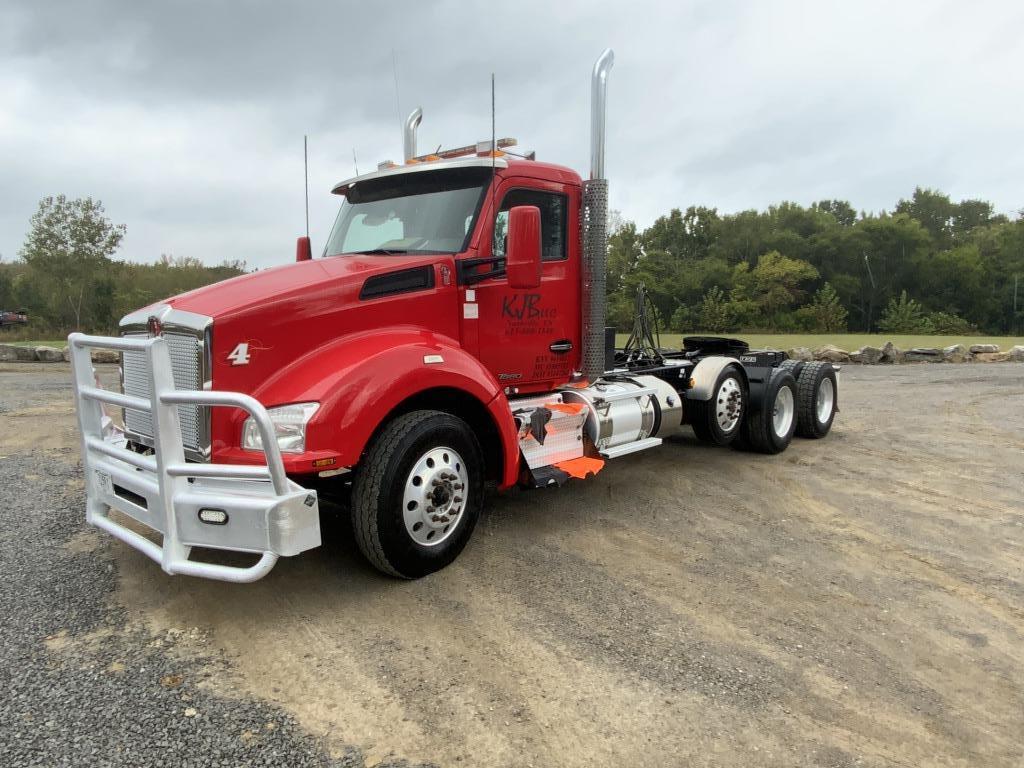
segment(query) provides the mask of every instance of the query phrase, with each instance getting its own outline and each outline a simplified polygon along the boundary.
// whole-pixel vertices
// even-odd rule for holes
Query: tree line
[[[994,212],[993,204],[979,200],[954,201],[938,191],[917,188],[910,199],[900,199],[892,212],[858,213],[846,200],[824,200],[805,207],[788,201],[768,208],[723,215],[713,208],[691,206],[684,212],[676,208],[643,230],[613,214],[609,244],[609,321],[624,331],[631,326],[636,287],[645,285],[665,327],[672,331],[863,332],[962,334],[980,331],[989,334],[1017,333],[1024,325],[1024,211],[1012,218]]]
[[[210,268],[195,258],[162,255],[152,264],[143,264],[118,261],[113,258],[125,234],[125,226],[112,223],[106,215],[101,202],[91,198],[69,199],[64,196],[43,198],[30,222],[30,227],[17,261],[0,264],[0,309],[27,311],[30,325],[24,332],[35,338],[77,330],[92,332],[114,332],[121,317],[131,311],[164,298],[244,273],[245,262],[227,262]]]
[[[675,208],[643,231],[613,212],[609,241],[609,322],[624,331],[632,326],[637,286],[645,285],[665,329],[674,331],[865,332],[962,334],[981,331],[987,334],[1019,333],[1024,324],[1024,211],[1012,219],[994,212],[992,204],[978,199],[955,202],[940,192],[918,188],[910,199],[899,200],[893,212],[859,213],[846,201],[824,200],[807,207],[788,202],[767,208],[723,215],[708,207]],[[33,334],[114,330],[123,314],[158,300],[245,272],[244,261],[206,267],[198,259],[163,256],[150,265],[113,260],[126,228],[111,222],[98,200],[57,196],[41,200],[16,262],[0,264],[0,309],[28,311]]]

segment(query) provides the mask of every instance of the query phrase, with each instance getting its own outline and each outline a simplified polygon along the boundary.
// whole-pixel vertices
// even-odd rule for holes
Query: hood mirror
[[[299,262],[313,259],[312,258],[310,237],[305,236],[301,236],[297,238],[296,249],[296,261]]]

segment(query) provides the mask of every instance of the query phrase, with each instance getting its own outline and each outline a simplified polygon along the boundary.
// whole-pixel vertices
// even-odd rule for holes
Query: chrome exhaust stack
[[[607,87],[608,77],[614,63],[614,52],[610,48],[605,50],[595,63],[592,76],[591,103],[591,159],[590,176],[591,180],[604,178],[605,143]]]
[[[583,200],[581,221],[583,254],[582,285],[582,351],[581,372],[588,381],[593,382],[606,371],[605,346],[605,326],[607,310],[606,285],[607,260],[608,183],[604,176],[604,169],[607,81],[614,62],[614,52],[607,48],[595,63],[592,76],[591,131],[591,158],[590,179],[583,184]]]
[[[405,122],[403,133],[403,144],[404,160],[407,162],[416,157],[416,139],[418,127],[422,120],[422,108],[418,107],[410,113]]]

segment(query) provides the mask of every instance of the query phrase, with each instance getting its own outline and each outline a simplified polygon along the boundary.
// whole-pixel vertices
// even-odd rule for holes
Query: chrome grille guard
[[[268,574],[280,556],[292,556],[321,544],[317,495],[287,478],[267,410],[251,396],[233,392],[176,390],[167,342],[163,338],[103,337],[74,333],[69,336],[76,406],[82,442],[82,455],[87,497],[87,521],[149,556],[169,574],[182,574],[233,582],[252,582]],[[186,463],[178,411],[180,404],[240,408],[254,418],[262,437],[267,466]],[[102,389],[96,380],[90,356],[90,348],[142,353],[150,373],[147,398]],[[123,434],[104,417],[103,403],[150,414],[153,426],[154,455],[143,455],[128,449]],[[193,546],[260,554],[258,562],[248,568],[191,561],[188,557]],[[113,508],[163,536],[159,545],[109,516]]]

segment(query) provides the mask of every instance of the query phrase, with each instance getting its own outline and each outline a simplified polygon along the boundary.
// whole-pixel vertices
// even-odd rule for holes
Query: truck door
[[[570,226],[578,219],[579,191],[559,184],[538,182],[539,187],[526,188],[512,182],[501,190],[497,216],[492,221],[489,243],[492,257],[504,257],[509,208],[526,204],[538,207],[541,215],[542,261],[540,287],[529,290],[510,289],[504,274],[470,285],[476,308],[464,313],[463,323],[475,322],[479,358],[505,387],[516,387],[521,392],[546,390],[568,381],[579,365],[581,325],[578,240]]]

